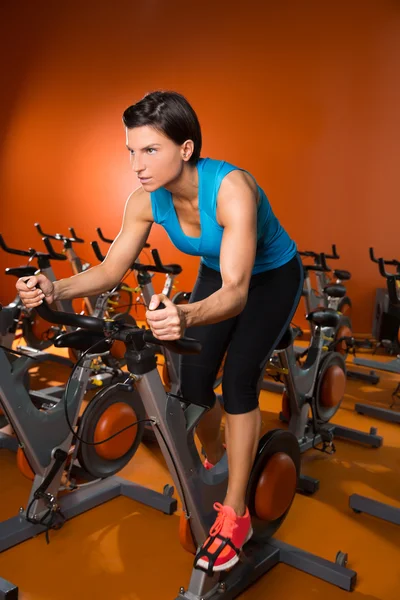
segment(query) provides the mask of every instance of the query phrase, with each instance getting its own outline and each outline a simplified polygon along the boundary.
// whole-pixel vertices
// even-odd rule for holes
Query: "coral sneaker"
[[[215,465],[212,463],[206,458],[205,459],[203,463],[204,468],[208,470],[212,469]],[[226,450],[226,444],[223,444],[223,446]]]
[[[250,515],[248,509],[243,517],[238,516],[232,507],[215,503],[214,508],[218,514],[217,518],[209,533],[209,537],[198,551],[196,555],[194,566],[205,571],[210,575],[216,571],[221,571],[229,569],[235,565],[239,560],[239,555],[242,547],[251,537],[253,533]]]
[[[215,466],[206,458],[204,459],[203,465],[206,470],[209,470],[213,468]]]

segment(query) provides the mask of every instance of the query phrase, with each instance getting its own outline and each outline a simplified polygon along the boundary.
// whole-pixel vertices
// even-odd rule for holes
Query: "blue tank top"
[[[193,237],[185,235],[181,228],[173,202],[171,193],[162,187],[150,194],[154,221],[163,226],[173,244],[181,251],[187,254],[201,256],[201,261],[207,266],[215,270],[220,271],[220,250],[223,232],[223,228],[218,224],[216,216],[217,196],[223,178],[232,170],[242,170],[226,162],[206,158],[199,160],[197,165],[199,186],[198,201],[201,229],[201,237]],[[263,190],[258,185],[259,199],[257,214],[257,250],[252,275],[279,267],[290,261],[295,255],[297,250],[294,242],[279,223]]]

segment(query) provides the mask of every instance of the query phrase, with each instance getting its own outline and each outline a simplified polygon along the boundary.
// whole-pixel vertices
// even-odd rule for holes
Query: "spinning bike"
[[[109,351],[109,344],[103,341],[103,336],[94,336],[85,332],[74,331],[61,335],[55,342],[58,347],[68,346],[86,352],[74,368],[62,398],[58,403],[47,409],[37,408],[23,382],[23,376],[29,357],[21,357],[11,364],[4,349],[0,349],[0,403],[19,443],[17,463],[22,473],[32,480],[31,492],[25,509],[21,509],[18,515],[0,523],[0,552],[50,529],[57,529],[67,520],[117,496],[122,495],[138,500],[169,514],[176,510],[176,501],[171,496],[170,486],[166,487],[162,495],[125,480],[115,475],[132,459],[142,439],[145,419],[142,403],[129,375],[124,372],[124,379],[98,392],[82,411],[83,399],[90,375],[90,365],[93,357]],[[116,437],[115,433],[128,426],[126,430]],[[42,306],[39,310],[42,316],[47,314]],[[68,325],[76,327],[72,318]],[[59,491],[68,492],[60,498]]]
[[[369,433],[334,424],[330,421],[340,407],[344,396],[346,383],[346,368],[343,356],[325,346],[326,341],[325,330],[336,329],[340,321],[340,315],[334,309],[322,308],[310,312],[307,317],[311,324],[312,335],[310,345],[300,358],[293,348],[293,329],[289,328],[282,338],[267,366],[282,378],[284,387],[281,418],[288,422],[288,429],[298,438],[301,453],[313,447],[328,453],[335,453],[334,437],[350,440],[374,447],[380,447],[383,441],[375,428],[371,428]],[[319,488],[319,481],[312,478],[301,476],[298,489],[306,493],[313,493]],[[263,387],[262,380],[259,387]]]
[[[398,261],[386,261],[381,258],[378,261],[380,274],[386,278],[389,301],[389,305],[386,314],[386,323],[390,322],[391,326],[390,331],[391,337],[390,341],[392,345],[400,350],[400,262],[396,267],[396,273],[391,273],[387,272],[385,266]],[[389,409],[376,406],[370,404],[358,403],[354,406],[358,413],[379,418],[386,421],[396,423],[400,423],[400,412],[392,409],[396,406],[396,401],[400,396],[400,382],[392,394],[393,401]],[[367,359],[355,359],[356,364],[361,364],[365,366],[372,366],[386,371],[400,374],[400,353],[395,360],[388,362],[371,361]]]
[[[172,351],[183,353],[199,353],[200,343],[185,338],[173,342],[159,341],[150,332],[131,325],[118,322],[107,322],[87,316],[56,313],[43,304],[37,311],[52,322],[81,327],[82,335],[88,345],[105,335],[126,343],[126,360],[131,376],[131,380],[142,400],[146,414],[150,416],[156,437],[183,505],[180,530],[180,540],[188,551],[193,552],[204,542],[215,517],[212,503],[223,500],[227,487],[228,473],[226,453],[211,471],[204,468],[194,443],[194,431],[199,420],[210,407],[194,405],[165,392],[156,365],[155,351],[158,344],[168,348]],[[180,588],[177,600],[221,600],[235,597],[263,574],[281,561],[350,591],[355,584],[356,573],[339,564],[325,560],[273,539],[273,535],[287,516],[295,494],[300,466],[300,450],[297,438],[289,431],[275,430],[269,432],[261,438],[249,481],[247,493],[247,504],[252,515],[253,537],[244,547],[242,560],[229,572],[215,573],[210,570],[193,569],[188,589]]]

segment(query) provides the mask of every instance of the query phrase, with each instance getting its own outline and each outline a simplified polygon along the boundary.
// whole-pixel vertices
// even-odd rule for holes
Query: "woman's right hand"
[[[44,297],[49,305],[54,301],[54,285],[47,277],[42,274],[38,274],[30,277],[23,277],[18,279],[16,285],[19,295],[23,303],[26,308],[34,308],[42,304]]]

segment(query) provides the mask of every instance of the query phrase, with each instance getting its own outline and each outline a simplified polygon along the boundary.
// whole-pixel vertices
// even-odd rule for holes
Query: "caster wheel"
[[[163,489],[163,495],[166,496],[172,497],[174,493],[174,487],[169,484],[166,484]]]
[[[370,434],[372,435],[376,435],[378,430],[376,427],[371,427],[370,430]]]
[[[335,561],[336,564],[343,567],[347,567],[348,561],[348,554],[343,552],[339,551],[336,556]]]

